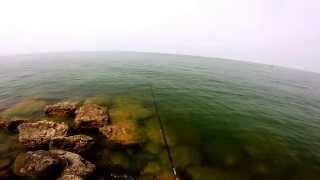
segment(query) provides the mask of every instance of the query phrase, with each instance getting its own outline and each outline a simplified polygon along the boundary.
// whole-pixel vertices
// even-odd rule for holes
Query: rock
[[[85,135],[73,135],[75,136],[63,137],[57,137],[50,140],[49,147],[51,149],[61,149],[73,152],[79,153],[84,152],[90,149],[94,143],[94,139],[92,137]]]
[[[16,131],[18,126],[23,123],[27,121],[26,120],[20,119],[11,119],[11,120],[3,118],[0,117],[0,127],[1,129],[5,129],[9,131],[15,132]]]
[[[161,170],[161,168],[159,164],[155,162],[148,162],[146,166],[144,168],[142,172],[144,174],[156,174],[160,172]]]
[[[59,179],[78,179],[85,178],[93,174],[96,168],[95,165],[88,161],[84,159],[79,155],[74,153],[62,150],[49,150],[50,155],[55,158],[61,160],[59,161],[64,162],[65,167]]]
[[[65,101],[66,102],[61,102],[51,105],[47,105],[44,109],[46,115],[51,116],[74,116],[75,114],[76,109],[79,107],[79,102],[75,102]]]
[[[89,104],[85,104],[76,111],[76,115],[75,122],[77,128],[97,128],[101,127],[107,122],[108,118],[108,116],[104,107],[94,104],[93,104],[87,103]]]
[[[83,180],[85,179],[79,176],[73,175],[64,174],[57,179],[59,180]]]
[[[139,133],[135,124],[133,123],[127,122],[129,123],[119,123],[112,125],[107,125],[99,129],[101,133],[105,136],[108,142],[112,144],[129,145],[137,144],[141,142],[141,139]]]
[[[152,110],[148,109],[140,102],[136,100],[130,98],[122,97],[119,97],[115,98],[111,108],[110,111],[110,116],[113,124],[114,123],[132,121],[136,121],[145,120],[151,117],[152,115]]]
[[[46,103],[45,101],[35,99],[31,98],[25,98],[16,104],[5,110],[6,111],[1,112],[2,116],[7,117],[22,117],[27,118],[34,117],[34,115],[41,114],[44,107],[45,107]]]
[[[157,176],[153,179],[156,180],[175,180],[175,177],[171,175],[160,175],[158,176]]]
[[[58,123],[50,121],[44,120],[32,123],[25,123],[21,124],[18,126],[19,136],[19,142],[25,146],[29,148],[34,148],[43,146],[47,145],[50,141],[52,139],[56,137],[62,137],[67,135],[68,127],[65,123]]]
[[[21,154],[18,155],[14,163],[14,173],[20,176],[27,176],[32,177],[43,176],[50,172],[50,170],[54,169],[54,167],[58,165],[59,161],[51,156],[48,151],[40,150],[36,151],[29,151],[25,153]]]
[[[172,157],[175,161],[176,168],[183,169],[191,165],[200,165],[202,162],[202,157],[200,153],[198,152],[196,148],[187,146],[178,146],[171,148]]]
[[[2,117],[0,117],[0,129],[7,129],[8,125],[6,124],[8,124],[8,120]]]

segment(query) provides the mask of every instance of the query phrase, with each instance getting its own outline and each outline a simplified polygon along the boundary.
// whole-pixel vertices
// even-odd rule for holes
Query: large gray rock
[[[84,152],[90,149],[94,143],[94,139],[92,137],[85,135],[73,135],[75,136],[61,137],[57,137],[50,140],[49,147],[51,149],[62,149],[64,150],[73,152],[78,153]]]
[[[43,176],[50,172],[53,168],[59,164],[59,160],[55,159],[50,155],[48,151],[40,150],[36,151],[29,151],[25,153],[19,154],[16,158],[14,165],[14,173],[20,176],[27,176],[32,177]]]
[[[74,116],[76,110],[79,106],[80,105],[79,102],[64,101],[66,102],[61,102],[51,105],[47,105],[44,109],[45,113],[49,116]]]
[[[95,165],[88,161],[84,159],[79,155],[74,153],[62,150],[48,150],[52,157],[53,157],[60,160],[60,161],[64,162],[65,167],[59,179],[79,179],[88,177],[94,173],[96,168]]]
[[[68,127],[69,126],[64,123],[58,123],[50,121],[45,120],[31,123],[23,123],[18,126],[19,136],[19,142],[25,146],[29,148],[34,148],[41,147],[47,145],[48,145],[51,139],[58,137],[62,137],[67,135]]]
[[[85,104],[76,111],[76,113],[75,124],[77,128],[97,128],[101,127],[107,122],[108,118],[108,116],[104,107],[94,104],[88,103],[86,104]]]

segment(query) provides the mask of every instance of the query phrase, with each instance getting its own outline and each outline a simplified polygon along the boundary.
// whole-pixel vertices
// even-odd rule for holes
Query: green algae
[[[146,108],[142,103],[133,99],[128,98],[124,97],[116,97],[114,101],[110,111],[111,120],[112,122],[127,121],[135,121],[144,120],[151,116],[152,112],[151,110]]]
[[[95,104],[106,107],[110,107],[112,104],[113,98],[111,96],[101,95],[97,95],[99,96],[94,96],[86,98],[87,99],[83,102],[86,103],[90,103]]]
[[[156,174],[160,172],[161,170],[161,169],[160,165],[156,162],[148,162],[147,164],[142,171],[143,174]]]
[[[18,117],[29,118],[34,116],[38,114],[42,114],[43,113],[43,109],[47,103],[45,101],[29,98],[25,98],[16,104],[10,107],[1,113],[2,116],[11,118],[14,117]]]
[[[173,148],[171,148],[171,150],[172,156],[174,160],[175,164],[177,168],[184,169],[192,165],[200,165],[202,161],[202,159],[201,155],[197,150],[190,147],[184,146],[177,146]]]

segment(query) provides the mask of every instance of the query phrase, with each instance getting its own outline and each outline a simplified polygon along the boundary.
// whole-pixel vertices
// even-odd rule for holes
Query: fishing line
[[[171,168],[176,180],[179,180],[179,178],[178,178],[175,166],[170,149],[169,145],[168,144],[166,133],[164,128],[163,123],[160,117],[159,111],[158,110],[158,106],[156,101],[155,94],[153,90],[152,84],[150,84],[150,87],[152,95],[154,107],[156,115],[160,125],[160,129],[164,143],[168,156],[171,166]]]

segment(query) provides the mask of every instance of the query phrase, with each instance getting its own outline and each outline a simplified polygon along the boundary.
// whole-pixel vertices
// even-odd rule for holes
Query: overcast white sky
[[[60,51],[111,51],[115,50],[172,53],[196,55],[236,59],[261,63],[279,65],[320,72],[320,0],[156,0],[44,0],[0,0],[0,55]]]

